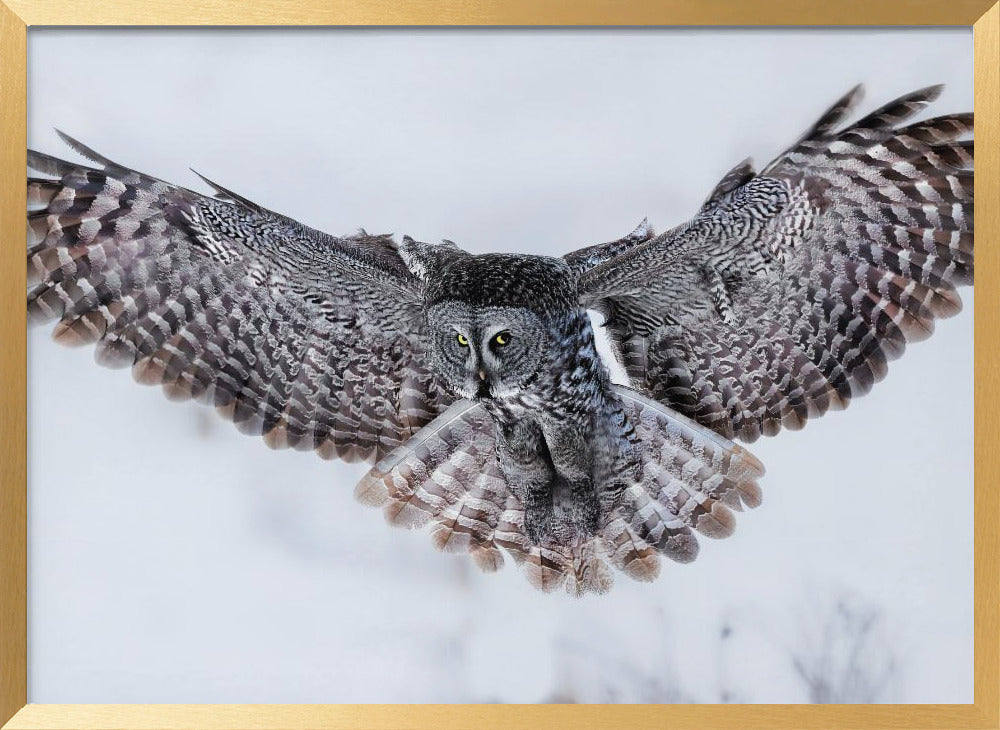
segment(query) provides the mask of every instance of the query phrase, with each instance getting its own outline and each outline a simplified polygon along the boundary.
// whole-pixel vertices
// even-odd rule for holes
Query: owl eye
[[[458,344],[462,347],[469,347],[469,342],[468,338],[464,335],[458,332],[457,336],[457,340]]]
[[[496,334],[493,339],[495,344],[501,347],[505,346],[510,343],[511,337],[511,332],[505,331]]]

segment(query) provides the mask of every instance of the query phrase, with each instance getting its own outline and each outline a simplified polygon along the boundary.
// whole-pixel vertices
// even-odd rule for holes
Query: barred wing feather
[[[607,329],[636,388],[723,435],[748,440],[794,428],[867,392],[886,375],[888,361],[901,356],[907,344],[930,336],[936,319],[955,315],[962,305],[955,287],[973,283],[973,115],[955,114],[909,122],[941,93],[936,86],[901,97],[852,124],[843,124],[862,96],[858,87],[841,99],[791,148],[758,173],[745,161],[728,173],[693,219],[656,237],[645,225],[619,241],[583,249],[566,256],[579,273],[583,304],[605,313]]]
[[[214,406],[247,433],[262,434],[271,446],[318,450],[321,455],[350,460],[380,458],[447,407],[449,400],[424,364],[420,326],[421,285],[406,269],[389,236],[332,237],[265,209],[215,184],[217,197],[207,197],[120,166],[66,136],[67,143],[100,166],[94,169],[29,150],[28,165],[41,175],[28,178],[28,310],[31,323],[55,322],[54,338],[65,344],[96,343],[97,361],[113,367],[129,366],[139,382],[162,384],[169,397],[197,400]]]

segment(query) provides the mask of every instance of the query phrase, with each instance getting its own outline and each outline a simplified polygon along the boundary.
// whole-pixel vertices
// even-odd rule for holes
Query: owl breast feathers
[[[941,91],[935,86],[904,96],[849,124],[861,88],[840,99],[793,145],[758,173],[747,160],[726,174],[691,220],[657,235],[644,223],[622,239],[577,250],[561,258],[497,254],[472,256],[451,243],[429,244],[364,233],[337,238],[304,226],[210,182],[212,198],[118,165],[68,137],[63,138],[94,167],[28,152],[28,310],[31,323],[56,322],[53,337],[66,344],[94,343],[99,363],[130,368],[138,382],[161,384],[169,397],[209,403],[246,433],[261,434],[270,446],[315,450],[324,457],[376,462],[356,489],[362,502],[383,507],[390,523],[429,528],[439,549],[468,551],[479,568],[493,572],[511,557],[536,587],[580,593],[608,591],[616,568],[641,581],[656,578],[662,556],[685,563],[697,555],[696,533],[721,538],[734,531],[734,512],[760,504],[762,464],[731,439],[747,441],[795,428],[868,392],[909,343],[930,336],[935,319],[954,315],[962,306],[955,287],[973,282],[973,115],[957,114],[913,120]],[[613,385],[595,347],[588,310],[600,312],[630,386]]]

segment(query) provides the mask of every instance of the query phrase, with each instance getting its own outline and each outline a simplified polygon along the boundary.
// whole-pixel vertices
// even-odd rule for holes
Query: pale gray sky
[[[322,461],[311,454],[274,452],[198,406],[169,404],[157,390],[135,386],[127,374],[94,366],[91,351],[57,348],[43,329],[29,332],[30,702],[266,702],[539,701],[567,691],[582,699],[642,700],[632,674],[658,677],[689,699],[717,701],[722,684],[741,701],[798,702],[808,699],[787,658],[822,626],[830,606],[845,595],[883,612],[882,639],[897,661],[898,675],[882,699],[907,702],[972,701],[973,312],[971,291],[965,291],[966,310],[891,366],[888,380],[846,411],[752,447],[768,466],[762,507],[739,516],[737,533],[725,541],[704,540],[693,565],[666,564],[656,584],[636,584],[620,574],[611,595],[580,600],[536,593],[510,564],[497,575],[481,575],[461,557],[436,553],[427,534],[399,532],[351,497],[363,467]],[[57,126],[123,164],[201,190],[189,166],[250,198],[328,232],[391,231],[427,240],[450,238],[472,251],[521,251],[556,254],[623,235],[645,216],[660,230],[690,216],[724,172],[748,154],[763,164],[798,136],[824,108],[859,80],[867,85],[866,109],[931,82],[949,84],[935,112],[972,108],[972,36],[968,30],[406,30],[271,31],[33,30],[29,33],[29,140],[33,148],[73,157],[51,130]],[[735,632],[723,647],[718,638],[723,622]]]

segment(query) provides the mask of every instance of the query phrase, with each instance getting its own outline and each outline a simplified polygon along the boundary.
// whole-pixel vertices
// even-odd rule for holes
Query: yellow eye
[[[458,332],[457,337],[457,341],[460,346],[465,347],[469,347],[469,342],[468,338],[464,335]]]
[[[511,338],[511,334],[507,331],[498,333],[494,337],[494,342],[499,346],[505,346],[509,343]]]

